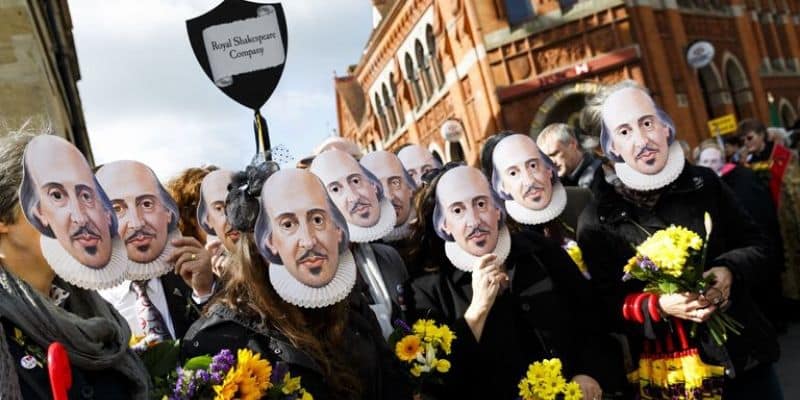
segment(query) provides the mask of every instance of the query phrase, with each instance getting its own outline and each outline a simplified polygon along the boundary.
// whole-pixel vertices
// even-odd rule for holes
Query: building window
[[[509,25],[514,26],[527,21],[534,17],[534,13],[533,8],[531,4],[531,0],[504,0],[506,14]]]
[[[445,83],[445,77],[443,71],[442,63],[438,55],[437,57],[435,35],[434,37],[432,26],[428,25],[426,28],[426,40],[428,47],[429,57],[429,62],[432,66],[434,71],[434,75],[436,79],[436,86],[441,89]]]
[[[398,99],[397,92],[397,87],[395,83],[395,77],[393,73],[390,73],[389,78],[389,93],[391,97],[393,106],[393,111],[396,117],[398,128],[403,126],[405,119]]]
[[[380,97],[377,92],[375,95],[375,108],[379,122],[381,132],[385,134],[385,137],[389,137],[388,136],[389,131],[387,125],[387,120],[382,104]]]
[[[397,126],[397,120],[394,106],[394,102],[390,95],[388,90],[386,84],[382,84],[382,92],[384,104],[387,116],[389,132],[394,132]]]
[[[734,58],[729,58],[724,67],[725,79],[733,99],[734,110],[737,117],[741,119],[741,118],[745,117],[744,111],[748,108],[746,104],[751,101],[751,96],[746,73],[741,69],[740,64],[734,61]]]
[[[416,60],[420,70],[425,92],[425,98],[429,99],[433,96],[432,74],[431,76],[430,66],[427,62],[423,47],[420,41],[416,39],[415,44],[415,48]]]
[[[419,80],[419,76],[416,71],[414,65],[413,59],[411,58],[410,54],[406,53],[405,58],[405,63],[407,76],[407,80],[411,87],[414,99],[413,99],[416,108],[420,108],[424,100],[421,89]]]

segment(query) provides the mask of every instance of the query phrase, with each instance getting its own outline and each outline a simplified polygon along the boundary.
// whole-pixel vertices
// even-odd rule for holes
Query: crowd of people
[[[74,146],[40,129],[22,128],[0,136],[0,361],[0,399],[50,399],[47,350],[54,341],[64,345],[71,365],[70,398],[149,398],[156,379],[144,365],[140,354],[158,343],[179,339],[179,365],[194,357],[246,349],[299,377],[306,393],[316,399],[520,399],[520,383],[532,362],[558,358],[566,380],[577,384],[582,399],[686,398],[783,399],[774,365],[780,354],[776,336],[798,315],[800,296],[800,165],[789,139],[754,120],[741,121],[738,133],[705,141],[687,153],[680,145],[674,123],[641,85],[627,81],[603,89],[583,110],[579,130],[562,123],[551,124],[534,136],[504,130],[484,140],[478,166],[439,162],[425,147],[411,143],[394,152],[378,150],[366,154],[343,138],[329,138],[294,167],[280,167],[263,153],[239,172],[210,166],[187,169],[163,185],[149,167],[137,161],[115,161],[93,170]],[[638,257],[636,246],[670,225],[683,227],[704,239],[701,275],[709,284],[702,291],[644,293],[646,281],[631,279],[627,264]],[[446,325],[454,339],[440,379],[421,384],[390,342],[398,325],[410,325],[422,318]],[[704,363],[723,370],[713,389],[708,380],[691,395],[654,391],[642,360],[670,352],[650,345],[673,347],[673,337],[680,337],[681,350],[695,350]],[[704,327],[722,312],[739,322],[740,329],[721,340]]]

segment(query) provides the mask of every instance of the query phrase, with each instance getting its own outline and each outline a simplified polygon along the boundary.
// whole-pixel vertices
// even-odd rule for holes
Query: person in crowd
[[[123,283],[113,288],[103,290],[99,293],[116,308],[128,322],[134,336],[144,338],[135,345],[140,349],[165,340],[181,338],[191,324],[198,316],[198,307],[211,296],[214,279],[211,269],[211,256],[197,239],[190,237],[184,238],[178,228],[179,210],[177,205],[149,167],[137,161],[118,161],[106,164],[97,171],[97,179],[106,191],[116,214],[119,235],[124,241],[128,255],[127,278]]]
[[[797,155],[776,140],[770,138],[766,127],[759,121],[752,119],[747,119],[740,122],[738,133],[743,142],[746,155],[744,159],[744,165],[756,173],[769,188],[778,216],[782,237],[787,239],[800,237],[800,183],[800,166]],[[794,301],[796,307],[800,302],[800,242],[796,240],[788,240],[784,242],[785,268],[783,279],[783,292],[784,296]]]
[[[318,178],[306,170],[291,169],[275,172],[277,167],[258,167],[260,173],[236,174],[237,187],[228,194],[228,213],[235,228],[242,232],[224,288],[213,300],[206,315],[193,325],[183,342],[182,358],[215,353],[224,348],[230,349],[249,348],[271,362],[275,368],[286,367],[292,375],[301,377],[301,385],[316,399],[411,399],[408,383],[384,341],[370,311],[359,311],[360,293],[352,290],[356,283],[357,273],[353,254],[348,250],[348,225]]]
[[[201,184],[204,178],[211,172],[219,169],[218,167],[211,165],[210,166],[189,168],[184,170],[167,182],[166,188],[170,195],[174,200],[180,213],[180,217],[178,221],[178,228],[185,237],[193,237],[202,243],[207,243],[207,233],[201,228],[197,219],[197,209],[199,205],[200,189]]]
[[[340,150],[347,153],[355,159],[360,160],[363,154],[358,145],[348,139],[337,136],[333,136],[325,139],[313,150],[312,154],[300,160],[297,164],[297,168],[305,169],[310,167],[313,160],[316,156],[325,151],[333,149]]]
[[[22,162],[24,147],[39,133],[47,133],[45,129],[38,132],[27,127],[15,132],[5,132],[0,135],[0,200],[0,399],[51,399],[51,394],[47,360],[48,347],[55,342],[61,343],[67,351],[71,368],[72,386],[68,393],[69,398],[92,396],[99,398],[147,399],[149,384],[147,372],[137,357],[128,347],[130,332],[124,319],[94,291],[81,288],[59,277],[44,256],[40,244],[41,234],[23,215],[18,193],[22,180]],[[73,154],[64,152],[60,157],[67,158]]]
[[[664,294],[657,298],[659,316],[700,323],[708,320],[719,308],[726,309],[729,315],[744,325],[741,335],[730,335],[725,346],[718,346],[706,335],[699,335],[695,340],[706,363],[724,366],[726,370],[724,399],[781,399],[781,389],[771,364],[778,358],[778,346],[774,332],[752,299],[749,289],[765,276],[758,271],[768,260],[764,236],[736,200],[728,187],[709,169],[686,164],[681,148],[675,141],[674,125],[667,114],[660,110],[644,88],[631,81],[623,81],[598,94],[603,120],[601,145],[608,158],[615,161],[614,168],[623,185],[615,187],[601,180],[593,201],[587,206],[579,220],[578,241],[590,271],[598,302],[602,303],[611,329],[627,335],[636,361],[640,353],[643,335],[642,325],[629,324],[623,320],[622,307],[627,294],[641,292],[644,283],[634,280],[623,281],[623,268],[635,253],[632,246],[641,243],[651,234],[672,224],[682,226],[705,237],[704,213],[709,213],[713,226],[708,242],[705,276],[713,276],[714,284],[707,292],[709,297],[698,293]],[[654,322],[645,326],[661,326],[665,322]]]
[[[458,339],[453,344],[451,368],[441,389],[442,398],[513,398],[517,396],[516,384],[524,374],[529,364],[542,358],[559,357],[565,365],[567,377],[579,383],[585,399],[600,399],[602,391],[592,372],[607,368],[591,351],[588,317],[578,304],[588,304],[591,297],[587,283],[561,248],[534,232],[510,233],[506,226],[501,200],[495,197],[487,180],[480,171],[474,168],[451,163],[423,189],[424,203],[431,208],[417,210],[421,222],[425,220],[445,243],[439,251],[445,253],[445,260],[436,271],[413,280],[414,303],[417,313],[447,324],[453,329]]]
[[[370,301],[370,308],[374,311],[385,337],[393,332],[392,321],[403,316],[406,309],[404,295],[408,274],[403,260],[395,249],[387,245],[375,243],[395,229],[397,214],[380,181],[349,154],[337,149],[330,149],[316,156],[309,170],[321,179],[334,203],[346,219],[352,245],[351,250],[354,255],[360,278],[366,284],[359,287]]]
[[[360,164],[380,180],[384,194],[390,201],[395,210],[396,219],[394,229],[387,234],[382,239],[388,242],[395,242],[409,238],[415,214],[413,207],[413,195],[416,190],[416,185],[395,154],[385,151],[376,151],[367,154],[360,160]]]
[[[433,155],[430,151],[419,145],[415,144],[411,144],[400,149],[397,153],[398,157],[401,161],[404,167],[414,181],[417,188],[421,188],[422,180],[422,176],[426,173],[436,168],[440,168],[441,164]]]
[[[573,129],[569,125],[561,123],[554,123],[545,127],[536,138],[536,143],[541,151],[549,157],[555,167],[563,185],[568,186],[576,186],[584,188],[590,187],[596,171],[603,162],[588,152],[584,151],[580,145]]]
[[[783,242],[775,208],[767,189],[752,171],[734,163],[725,163],[724,150],[720,149],[718,142],[713,139],[708,139],[700,143],[697,149],[697,165],[712,169],[731,188],[737,199],[746,211],[752,216],[754,221],[768,238],[767,244],[770,248],[770,262],[767,268],[762,269],[769,274],[764,278],[761,287],[753,287],[753,294],[761,309],[766,315],[778,331],[786,331],[786,322],[785,311],[782,305],[781,286],[781,273],[784,269],[784,263]]]
[[[557,171],[559,167],[545,154],[529,136],[509,131],[505,131],[492,136],[485,141],[481,154],[481,165],[495,192],[504,202],[505,211],[512,220],[547,237],[568,251],[578,247],[574,239],[578,216],[591,197],[591,192],[587,189],[579,187],[570,187],[568,191],[558,179]],[[588,279],[588,272],[583,263],[576,260],[577,266]],[[550,125],[552,133],[559,125]],[[562,218],[566,214],[572,218]],[[570,211],[566,212],[568,204]]]
[[[231,260],[230,256],[236,248],[236,244],[241,233],[232,227],[228,222],[225,210],[225,201],[234,171],[218,169],[210,172],[203,178],[200,187],[196,218],[197,222],[207,236],[205,247],[212,255],[212,268],[217,276],[224,277],[224,272]]]

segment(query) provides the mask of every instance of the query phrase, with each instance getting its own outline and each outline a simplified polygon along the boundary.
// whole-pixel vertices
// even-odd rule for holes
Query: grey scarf
[[[130,379],[133,389],[132,393],[134,399],[147,399],[149,384],[148,374],[140,360],[128,347],[130,332],[126,322],[111,305],[106,302],[95,292],[78,288],[60,280],[58,284],[69,291],[71,312],[55,305],[47,298],[34,290],[25,282],[17,278],[0,266],[0,316],[8,320],[25,333],[28,338],[44,349],[57,340],[67,349],[71,367],[82,370],[96,370],[114,369]],[[21,399],[18,377],[6,343],[6,336],[0,326],[0,399]]]

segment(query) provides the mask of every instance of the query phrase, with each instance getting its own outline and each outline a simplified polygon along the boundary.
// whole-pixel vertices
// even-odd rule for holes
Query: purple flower
[[[622,281],[627,281],[633,278],[633,276],[629,273],[625,273],[623,277],[622,276]]]
[[[653,261],[646,257],[642,257],[640,260],[639,264],[641,269],[646,270],[654,271],[654,272],[658,270],[658,267]]]
[[[412,330],[406,322],[400,319],[396,319],[395,321],[395,325],[400,328],[405,332],[411,332]]]
[[[213,374],[214,372],[221,373],[227,373],[228,369],[229,371],[235,363],[235,358],[232,352],[227,349],[223,349],[216,355],[212,358],[212,362],[210,366],[210,370]]]
[[[222,374],[218,372],[212,372],[210,375],[210,380],[209,380],[211,385],[217,385],[222,383],[223,379]]]
[[[210,374],[208,371],[204,370],[199,370],[196,372],[196,376],[197,380],[203,383],[207,383],[210,379]]]

